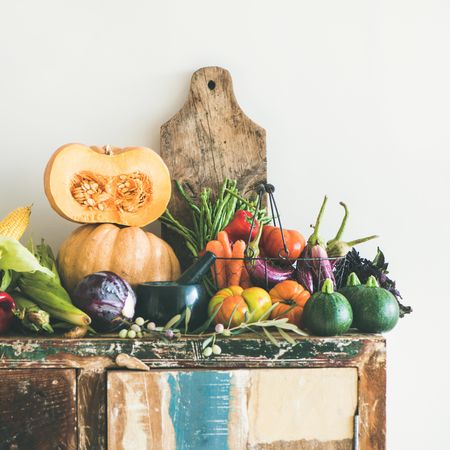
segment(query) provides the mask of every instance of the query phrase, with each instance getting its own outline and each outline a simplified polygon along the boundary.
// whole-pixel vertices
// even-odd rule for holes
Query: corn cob
[[[31,212],[31,205],[26,207],[20,207],[14,210],[7,215],[0,223],[0,236],[9,237],[18,240],[20,239],[26,230],[29,224],[29,219]]]
[[[50,315],[35,303],[19,293],[15,292],[12,294],[16,304],[16,315],[19,319],[24,327],[36,332],[43,330],[49,333],[54,333],[53,329],[49,322],[50,322]]]

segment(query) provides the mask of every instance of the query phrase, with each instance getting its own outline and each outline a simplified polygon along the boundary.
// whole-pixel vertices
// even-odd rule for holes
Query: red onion
[[[75,305],[91,317],[94,329],[101,332],[109,332],[121,328],[126,320],[131,320],[135,314],[136,297],[130,285],[123,279],[113,272],[104,271],[89,275],[79,282],[74,292],[72,300]]]

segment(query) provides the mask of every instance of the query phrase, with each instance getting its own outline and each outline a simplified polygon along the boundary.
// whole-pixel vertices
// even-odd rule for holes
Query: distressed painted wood
[[[353,334],[337,337],[296,337],[296,346],[284,344],[279,348],[253,334],[220,340],[222,354],[217,357],[203,358],[201,347],[203,337],[184,338],[167,344],[148,339],[130,340],[109,336],[76,340],[40,337],[27,338],[10,336],[0,338],[0,376],[4,369],[58,369],[71,368],[83,371],[97,371],[104,374],[106,370],[119,368],[115,362],[118,355],[125,354],[137,358],[150,368],[150,373],[156,369],[178,370],[201,369],[217,370],[251,369],[345,368],[356,368],[358,372],[358,407],[360,419],[359,438],[361,450],[385,450],[385,389],[386,385],[385,342],[383,336]],[[83,435],[90,426],[94,429],[104,429],[104,418],[99,420],[96,413],[88,414],[90,406],[78,408],[79,419],[84,431],[80,430],[80,442],[83,442]],[[96,384],[101,378],[87,375],[84,379],[79,378],[80,385],[78,391],[81,396],[81,380],[86,383],[86,398],[97,389]],[[311,442],[312,449],[327,449],[319,442]],[[91,440],[92,450],[102,447]],[[340,447],[328,447],[334,450]]]
[[[190,450],[211,449],[220,450],[307,449],[352,449],[353,435],[353,418],[356,411],[358,377],[356,368],[324,369],[275,369],[219,371],[157,371],[149,373],[136,373],[117,371],[108,373],[108,406],[109,450],[124,450],[133,448],[167,450]]]
[[[267,340],[259,338],[252,333],[234,338],[221,339],[222,354],[218,357],[206,358],[202,356],[202,337],[189,337],[167,343],[150,339],[121,339],[116,336],[76,340],[40,337],[27,338],[10,337],[0,339],[0,367],[67,367],[93,369],[116,367],[115,359],[121,352],[136,357],[152,368],[203,368],[220,366],[224,368],[249,367],[340,367],[354,364],[367,348],[374,346],[384,349],[385,342],[383,337],[375,335],[348,335],[337,337],[302,337],[292,336],[296,341],[295,347],[283,342],[279,349]]]
[[[160,154],[168,166],[173,180],[179,180],[194,198],[198,198],[202,188],[211,187],[215,193],[225,178],[236,179],[242,192],[253,190],[256,185],[267,179],[267,172],[265,130],[246,116],[237,102],[233,90],[231,75],[227,70],[219,67],[206,67],[198,70],[192,75],[190,89],[187,100],[181,110],[161,126]],[[190,218],[190,211],[176,193],[172,197],[169,207],[175,217]],[[178,255],[182,255],[179,237],[174,235],[163,225],[163,237],[173,245]]]
[[[77,403],[78,425],[78,448],[81,450],[103,450],[106,446],[106,372],[102,368],[98,369],[80,370],[77,379]]]
[[[0,449],[17,450],[75,450],[77,446],[76,407],[75,391],[76,385],[75,370],[41,370],[8,370],[0,370]]]

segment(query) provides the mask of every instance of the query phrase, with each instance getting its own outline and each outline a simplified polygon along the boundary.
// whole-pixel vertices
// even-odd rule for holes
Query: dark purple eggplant
[[[294,273],[295,269],[289,261],[285,267],[273,265],[271,260],[259,257],[259,243],[262,233],[263,226],[261,226],[257,236],[247,247],[247,256],[245,259],[245,265],[253,284],[268,289],[281,282],[292,278]]]
[[[301,257],[308,259],[309,261],[313,276],[317,284],[318,289],[320,289],[323,282],[328,278],[332,280],[334,287],[336,284],[333,271],[333,267],[327,253],[325,243],[318,234],[320,225],[327,201],[327,196],[325,196],[315,223],[313,232],[307,241],[307,245]]]
[[[135,314],[136,297],[130,285],[123,279],[115,273],[107,271],[93,273],[85,277],[77,285],[72,298],[74,304],[91,317],[93,326],[96,331],[103,332],[108,332],[116,330],[122,327],[126,321],[131,320]]]
[[[300,284],[309,292],[312,294],[314,291],[314,284],[313,275],[311,270],[307,262],[301,259],[298,259],[296,269],[293,278]]]

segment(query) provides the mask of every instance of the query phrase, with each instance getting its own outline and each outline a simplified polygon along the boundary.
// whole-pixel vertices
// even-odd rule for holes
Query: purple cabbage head
[[[108,332],[116,330],[122,327],[125,320],[131,320],[135,314],[136,296],[130,285],[123,279],[115,273],[107,271],[101,271],[87,276],[79,282],[75,289],[72,299],[74,304],[91,317],[93,326],[96,331],[103,332]]]

